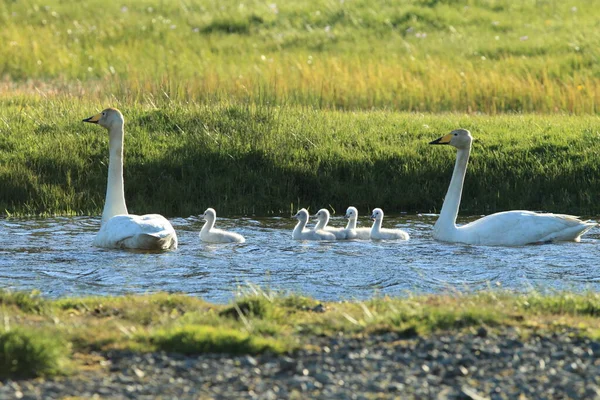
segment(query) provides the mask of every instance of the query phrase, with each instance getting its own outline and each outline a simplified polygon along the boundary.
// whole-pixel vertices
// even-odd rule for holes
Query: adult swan
[[[457,242],[476,245],[489,245],[512,246],[559,241],[579,241],[581,236],[597,224],[583,221],[574,216],[548,213],[537,213],[529,211],[510,211],[493,214],[462,226],[456,226],[456,222],[464,180],[471,149],[472,137],[469,131],[464,129],[459,129],[429,143],[439,145],[450,145],[457,148],[457,156],[453,174],[439,217],[434,226],[433,237],[438,240],[450,242]]]
[[[103,209],[101,227],[93,242],[94,246],[109,248],[118,248],[150,250],[157,250],[176,249],[178,241],[175,231],[169,221],[161,215],[153,214],[140,216],[128,214],[124,196],[123,163],[124,119],[120,111],[114,108],[107,108],[98,114],[83,120],[85,122],[98,124],[109,131],[109,156],[108,177],[105,204]]]

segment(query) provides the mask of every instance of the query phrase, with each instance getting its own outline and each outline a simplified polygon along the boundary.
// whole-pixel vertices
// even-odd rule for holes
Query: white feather
[[[463,184],[471,149],[472,137],[469,131],[462,129],[458,129],[430,143],[433,144],[446,144],[457,148],[457,155],[455,167],[445,200],[439,217],[434,227],[433,237],[438,240],[478,245],[490,245],[513,246],[559,241],[579,241],[582,235],[597,224],[581,220],[574,216],[561,214],[541,213],[519,210],[496,213],[462,226],[457,226],[456,221],[462,193]]]
[[[170,222],[162,216],[157,214],[151,214],[139,216],[128,214],[124,196],[123,163],[124,119],[120,111],[113,108],[109,108],[96,115],[84,120],[84,122],[96,123],[105,128],[109,131],[109,161],[107,187],[101,227],[93,242],[95,246],[108,248],[129,249],[154,250],[176,249],[178,244],[177,236]]]

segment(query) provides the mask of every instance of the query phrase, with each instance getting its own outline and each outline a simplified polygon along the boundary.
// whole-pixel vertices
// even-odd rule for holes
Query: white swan
[[[150,250],[176,249],[178,243],[177,236],[170,222],[161,215],[153,214],[139,216],[128,214],[124,196],[123,165],[124,120],[120,111],[114,108],[107,108],[98,114],[83,120],[85,122],[98,124],[109,131],[109,156],[108,177],[105,204],[103,209],[101,227],[93,242],[94,246],[110,248],[120,248]]]
[[[356,208],[350,205],[347,210],[345,217],[349,220],[345,229],[348,240],[349,239],[369,240],[371,236],[371,228],[362,227],[357,229],[357,222],[358,212]]]
[[[347,234],[346,229],[342,228],[331,227],[327,225],[329,221],[330,217],[330,212],[326,209],[320,209],[315,216],[317,219],[317,223],[313,229],[314,231],[318,231],[322,230],[326,232],[334,233],[336,240],[343,240],[347,239]]]
[[[208,208],[201,216],[206,222],[200,232],[199,236],[202,241],[212,243],[245,243],[245,238],[241,235],[233,232],[229,232],[214,228],[216,217],[216,211],[212,208]]]
[[[384,215],[383,211],[379,208],[374,208],[371,218],[374,222],[372,227],[370,236],[372,240],[409,240],[409,234],[403,230],[397,229],[391,229],[381,228],[382,222]]]
[[[434,226],[433,237],[438,240],[478,245],[491,245],[514,246],[555,241],[579,241],[581,236],[597,224],[581,220],[575,216],[549,213],[537,213],[529,211],[508,211],[489,215],[468,224],[461,226],[456,226],[456,220],[460,203],[464,180],[471,149],[472,137],[469,131],[464,129],[457,129],[429,144],[450,145],[457,148],[457,156],[453,174],[439,217]]]
[[[298,211],[294,217],[299,220],[292,233],[292,238],[295,240],[335,240],[336,238],[333,233],[327,232],[321,230],[317,231],[305,229],[307,223],[309,218],[309,212],[303,208]]]

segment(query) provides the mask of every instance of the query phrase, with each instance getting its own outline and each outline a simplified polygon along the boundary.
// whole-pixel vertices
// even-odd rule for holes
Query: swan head
[[[304,222],[308,221],[309,215],[308,211],[304,208],[302,208],[295,214],[293,218],[295,218],[301,221],[305,221]]]
[[[371,216],[370,219],[374,221],[376,220],[380,220],[382,219],[384,214],[381,208],[375,208],[373,211]]]
[[[317,221],[328,221],[330,217],[330,214],[328,210],[326,209],[321,209],[316,213],[315,217],[319,220]]]
[[[440,145],[450,145],[456,148],[461,149],[465,149],[470,148],[473,139],[470,132],[465,129],[456,129],[446,135],[439,138],[435,140],[430,142],[429,144]]]
[[[215,220],[216,216],[216,211],[212,208],[207,208],[205,212],[200,216],[202,219],[206,221],[211,220]]]
[[[97,124],[109,130],[113,127],[123,126],[124,120],[122,113],[118,109],[114,108],[106,108],[101,112],[89,118],[83,119],[83,122],[85,122]]]
[[[346,212],[345,218],[350,219],[356,219],[358,215],[358,212],[356,208],[352,206],[349,206]]]

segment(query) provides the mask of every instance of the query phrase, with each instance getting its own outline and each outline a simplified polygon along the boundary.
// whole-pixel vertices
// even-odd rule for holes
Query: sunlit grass
[[[597,113],[600,96],[599,75],[600,37],[597,22],[598,1],[525,1],[493,0],[431,1],[405,0],[397,2],[320,0],[268,3],[256,1],[182,2],[137,1],[132,3],[97,1],[80,2],[51,0],[43,4],[6,1],[0,3],[0,55],[0,76],[4,76],[2,97],[39,90],[45,94],[60,93],[98,99],[112,96],[129,103],[167,96],[170,100],[203,102],[231,100],[263,104],[297,104],[320,108],[363,109],[380,108],[410,111],[511,112],[548,112]]]
[[[26,326],[15,329],[0,331],[0,378],[27,378],[46,375],[64,374],[68,372],[70,364],[68,360],[70,351],[64,340],[37,329],[32,329]]]
[[[77,362],[92,351],[129,350],[140,352],[164,351],[188,354],[216,353],[239,354],[255,354],[266,352],[277,354],[292,352],[301,347],[315,345],[315,337],[336,337],[340,334],[362,336],[394,332],[408,338],[450,331],[456,334],[475,332],[480,326],[492,331],[507,326],[519,327],[523,335],[533,332],[549,332],[567,327],[576,327],[579,335],[595,337],[600,333],[600,295],[595,293],[542,295],[538,293],[514,294],[502,291],[491,291],[474,294],[453,293],[430,296],[411,296],[404,298],[381,297],[363,302],[324,302],[297,295],[284,295],[255,289],[227,305],[210,304],[198,299],[182,295],[161,293],[152,295],[44,300],[35,295],[0,292],[0,317],[4,324],[0,329],[0,364],[5,378],[75,373]],[[41,307],[32,307],[24,298],[30,298]]]
[[[466,181],[461,211],[468,214],[514,209],[527,209],[590,215],[600,212],[600,165],[599,118],[595,116],[535,115],[515,115],[491,116],[466,114],[421,114],[384,111],[358,112],[327,111],[288,106],[282,107],[227,103],[209,104],[160,102],[158,109],[149,103],[127,104],[108,100],[103,105],[92,101],[74,102],[67,98],[48,100],[34,96],[0,100],[0,210],[13,215],[64,214],[99,214],[104,202],[108,155],[106,131],[100,127],[83,124],[81,120],[109,105],[121,107],[126,119],[125,156],[125,179],[126,197],[130,210],[137,213],[159,212],[169,216],[187,216],[199,213],[207,207],[215,207],[222,214],[287,214],[299,207],[346,209],[350,204],[367,211],[379,206],[389,212],[434,212],[440,209],[449,182],[455,156],[453,149],[429,146],[428,142],[458,127],[470,129],[476,139]]]

